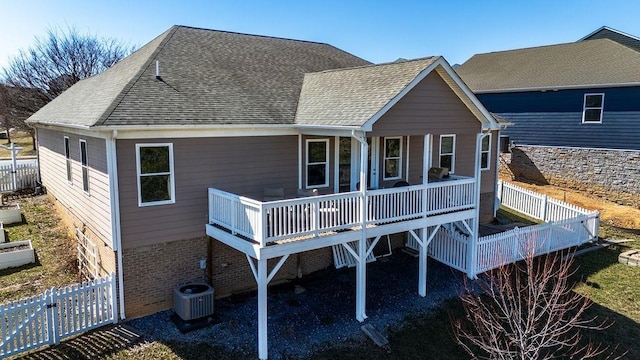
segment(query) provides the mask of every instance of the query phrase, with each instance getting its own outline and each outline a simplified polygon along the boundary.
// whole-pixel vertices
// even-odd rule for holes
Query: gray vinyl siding
[[[112,244],[112,232],[109,181],[107,166],[106,143],[104,139],[82,136],[74,134],[42,129],[37,129],[41,174],[42,181],[47,190],[51,194],[76,217],[105,243]],[[89,187],[88,193],[83,192],[81,163],[80,156],[80,139],[86,140],[87,144]],[[72,161],[72,183],[67,182],[66,163],[64,145],[64,136],[69,136],[70,154]]]
[[[455,175],[474,177],[475,165],[476,136],[481,130],[481,123],[471,112],[437,73],[431,73],[409,92],[374,124],[372,135],[377,136],[390,136],[411,135],[410,146],[410,183],[421,183],[424,135],[433,134],[432,153],[432,166],[439,166],[440,135],[456,134],[455,161]],[[482,172],[482,192],[494,192],[495,171],[487,170]],[[491,170],[495,167],[496,146],[497,142],[494,134],[491,155]]]
[[[294,197],[297,191],[298,179],[298,136],[262,137],[249,137],[169,139],[117,140],[118,173],[120,192],[120,206],[122,241],[123,248],[131,248],[159,243],[205,236],[204,226],[208,219],[208,188],[212,187],[262,201],[264,187],[284,187],[287,197]],[[138,207],[135,143],[173,143],[175,179],[175,204]]]

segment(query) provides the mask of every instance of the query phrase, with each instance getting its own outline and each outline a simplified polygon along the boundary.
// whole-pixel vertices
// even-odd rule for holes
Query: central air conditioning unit
[[[214,288],[205,283],[193,283],[177,286],[174,290],[174,311],[181,319],[186,321],[196,319],[203,318],[214,314]]]

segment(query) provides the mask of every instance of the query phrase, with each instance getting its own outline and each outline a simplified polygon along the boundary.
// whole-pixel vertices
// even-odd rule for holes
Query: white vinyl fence
[[[59,344],[62,339],[83,332],[105,325],[117,322],[116,287],[114,273],[109,276],[59,289],[53,288],[39,295],[5,304],[0,306],[0,359],[48,344]]]
[[[599,212],[585,209],[547,196],[504,181],[499,181],[497,196],[503,206],[507,207],[536,219],[544,221],[544,224],[527,227],[478,238],[477,249],[476,274],[496,268],[502,265],[516,262],[525,258],[530,250],[534,250],[534,256],[541,255],[583,244],[598,237],[599,225]]]
[[[9,192],[36,187],[38,179],[38,166],[37,162],[24,163],[16,164],[15,181],[14,180],[13,168],[11,164],[5,165],[0,165],[0,192]]]
[[[580,245],[597,238],[599,227],[599,212],[585,209],[549,197],[507,182],[500,181],[497,196],[502,205],[533,218],[544,221],[544,224],[525,227],[478,238],[476,245],[476,254],[473,269],[476,274],[524,259],[532,249],[536,256]],[[467,259],[468,247],[473,238],[456,230],[455,222],[439,228],[428,249],[430,257],[461,271],[467,272]],[[418,251],[417,242],[410,237],[406,245]]]

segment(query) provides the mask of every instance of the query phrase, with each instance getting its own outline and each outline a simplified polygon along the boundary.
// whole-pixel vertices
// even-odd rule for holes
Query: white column
[[[367,209],[368,206],[367,201],[367,158],[368,152],[366,139],[363,135],[359,140],[361,145],[360,158],[360,190],[361,196],[360,207],[360,215],[362,235],[358,245],[358,252],[359,258],[357,263],[356,288],[356,319],[362,323],[367,317],[366,314],[366,252],[367,242],[366,231]]]
[[[259,359],[263,360],[268,358],[267,327],[267,287],[268,283],[267,276],[268,278],[267,269],[267,259],[261,259],[257,261],[257,273],[258,295],[258,349]]]
[[[421,241],[419,241],[419,286],[418,291],[420,296],[426,296],[426,286],[427,264],[427,240],[429,236],[427,227],[423,227],[419,233]],[[423,185],[428,185],[428,171],[431,166],[431,161],[432,135],[427,133],[424,137],[423,162],[423,170],[422,174],[423,178]],[[423,199],[422,203],[425,213],[427,209],[427,193],[426,188],[423,191]]]
[[[420,247],[419,250],[419,285],[418,292],[420,296],[425,297],[426,295],[427,279],[426,281],[427,271],[427,240],[429,236],[427,227],[421,229],[420,234],[421,242],[419,242]]]
[[[467,252],[467,276],[471,279],[476,279],[477,253],[477,246],[479,223],[479,216],[481,184],[481,152],[482,140],[486,134],[478,133],[476,140],[475,169],[474,173],[476,181],[475,188],[475,216],[472,220],[471,228],[472,232],[468,245]]]

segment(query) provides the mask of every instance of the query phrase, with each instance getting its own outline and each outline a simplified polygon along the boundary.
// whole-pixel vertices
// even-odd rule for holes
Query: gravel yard
[[[373,344],[360,329],[361,324],[355,318],[355,268],[335,270],[331,267],[298,280],[294,283],[278,285],[269,288],[268,304],[269,354],[271,359],[305,358],[315,349],[325,346],[335,346],[348,340]],[[385,335],[389,330],[399,327],[407,316],[427,312],[441,304],[444,300],[454,297],[463,283],[463,274],[430,259],[428,264],[427,287],[427,297],[423,298],[417,294],[418,259],[398,251],[394,255],[369,264],[367,272],[367,322]],[[182,334],[170,319],[172,311],[165,311],[127,323],[136,330],[148,341],[204,342],[214,346],[222,346],[231,351],[242,353],[249,357],[257,357],[257,295],[253,292],[218,300],[216,304],[216,314],[222,322],[210,327]],[[295,294],[296,285],[301,286],[305,291]]]

